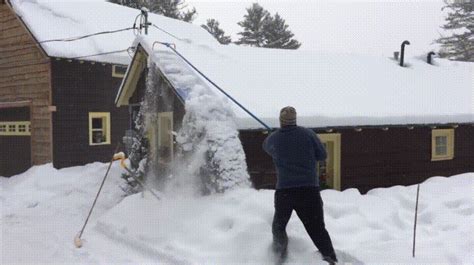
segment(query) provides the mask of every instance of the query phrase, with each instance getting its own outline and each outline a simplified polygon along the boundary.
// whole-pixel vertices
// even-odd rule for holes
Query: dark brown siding
[[[54,166],[58,168],[84,164],[96,161],[109,161],[118,142],[122,142],[122,138],[129,125],[129,116],[127,107],[116,108],[114,100],[121,82],[120,78],[112,77],[112,66],[107,64],[61,60],[54,60],[52,64],[53,74],[53,101],[58,110],[53,115],[54,157]],[[89,146],[89,112],[110,112],[111,118],[111,145]]]
[[[0,5],[0,103],[26,101],[31,101],[31,122],[32,132],[31,136],[32,140],[31,148],[33,164],[43,164],[52,160],[52,149],[51,114],[48,108],[51,104],[50,95],[50,64],[49,59],[35,43],[33,38],[20,20],[14,14],[7,5]]]
[[[271,189],[275,188],[276,180],[276,174],[273,162],[270,156],[263,151],[262,146],[264,139],[269,135],[261,131],[251,131],[241,130],[239,133],[239,137],[242,143],[246,156],[246,160],[248,168],[249,173],[253,184],[257,189],[264,188]]]
[[[380,128],[363,129],[360,133],[352,129],[341,129],[333,132],[341,134],[341,189],[357,188],[364,193],[373,188],[380,187],[387,187],[395,185],[409,185],[421,182],[432,176],[449,176],[461,173],[474,171],[474,125],[460,125],[455,131],[455,159],[445,161],[431,161],[431,127],[422,126],[410,130],[406,127],[395,127],[385,131]],[[271,158],[263,151],[261,146],[266,135],[259,131],[244,131],[240,131],[240,136],[247,158],[248,169],[256,188],[273,188],[276,182],[275,170]],[[317,134],[325,131],[316,130]]]
[[[0,176],[4,176],[8,177],[25,171],[31,167],[31,136],[4,136],[0,135]],[[0,121],[30,121],[30,107],[16,107],[14,108],[0,108]]]
[[[387,132],[380,129],[368,129],[357,132],[353,130],[341,130],[342,135],[341,166],[341,185],[342,189],[357,187],[362,193],[376,187],[387,187],[395,185],[409,185],[421,182],[432,176],[449,176],[474,170],[474,137],[474,127],[467,125],[455,128],[455,156],[454,160],[438,161],[431,161],[431,127],[416,127],[412,130],[405,128],[390,128]]]

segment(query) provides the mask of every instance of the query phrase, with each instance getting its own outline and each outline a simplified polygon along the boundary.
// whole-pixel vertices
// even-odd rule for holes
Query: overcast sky
[[[299,49],[310,50],[316,50],[341,53],[341,52],[390,56],[398,49],[404,40],[408,40],[412,43],[407,50],[408,54],[415,55],[421,55],[434,48],[431,44],[439,36],[441,31],[439,27],[444,24],[444,16],[441,10],[444,4],[442,0],[422,1],[369,1],[347,0],[343,1],[311,0],[236,1],[216,0],[185,0],[189,5],[197,7],[198,15],[192,24],[204,24],[207,18],[216,18],[220,23],[222,28],[236,40],[241,29],[236,23],[242,20],[247,7],[251,6],[253,2],[257,2],[273,14],[277,12],[284,18],[297,39],[304,44]]]

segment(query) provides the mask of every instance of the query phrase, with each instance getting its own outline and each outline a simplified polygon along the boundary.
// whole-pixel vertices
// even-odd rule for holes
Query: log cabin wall
[[[454,160],[431,161],[431,128],[427,126],[415,127],[411,130],[406,127],[392,127],[385,131],[381,128],[362,129],[359,133],[354,128],[336,129],[332,133],[341,133],[341,189],[358,188],[360,192],[365,193],[371,189],[379,187],[387,187],[395,185],[409,185],[421,182],[432,176],[449,176],[461,173],[474,171],[474,126],[470,124],[464,124],[454,129],[455,133]],[[261,131],[255,130],[240,130],[240,136],[246,155],[248,169],[253,183],[256,188],[274,188],[276,181],[276,174],[272,160],[262,149],[262,144],[267,135]],[[314,129],[318,133],[325,134],[325,129]],[[441,129],[445,127],[437,127]]]
[[[52,78],[53,90],[53,102],[57,109],[53,114],[54,156],[54,167],[59,168],[84,164],[96,161],[109,162],[117,144],[122,142],[122,138],[129,127],[129,114],[127,106],[118,108],[115,106],[114,99],[123,78],[112,77],[112,65],[92,62],[60,59],[52,59],[52,69],[54,74]],[[98,145],[89,145],[89,112],[110,112],[110,127],[111,137],[110,144]],[[123,143],[121,149],[124,150]]]
[[[36,165],[46,163],[52,161],[52,117],[49,107],[51,104],[51,79],[50,60],[40,47],[36,43],[36,41],[20,19],[14,13],[7,4],[0,3],[0,103],[8,103],[29,101],[31,108],[31,164]]]

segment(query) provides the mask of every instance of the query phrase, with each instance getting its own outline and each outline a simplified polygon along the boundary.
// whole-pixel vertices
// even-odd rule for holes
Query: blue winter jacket
[[[319,179],[316,170],[316,162],[325,160],[327,156],[326,151],[324,147],[314,131],[298,126],[288,126],[275,131],[266,138],[263,144],[263,148],[268,154],[272,156],[277,172],[277,182],[276,189],[283,189],[295,187],[301,187],[308,186],[319,187]]]

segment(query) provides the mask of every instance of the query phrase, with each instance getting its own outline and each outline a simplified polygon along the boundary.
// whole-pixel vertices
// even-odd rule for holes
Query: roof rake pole
[[[266,124],[251,112],[247,109],[230,95],[227,93],[220,87],[204,74],[198,69],[189,61],[174,48],[168,43],[162,43],[158,42],[156,43],[162,44],[166,46],[172,50],[190,66],[204,78],[214,86],[222,93],[226,96],[248,114],[267,129],[269,132],[273,130]]]
[[[117,158],[116,154],[118,151],[120,147],[120,142],[119,142],[116,147],[115,151],[108,166],[105,174],[103,178],[100,186],[88,214],[86,219],[80,231],[76,236],[74,239],[74,244],[77,248],[81,248],[83,244],[82,236],[84,231],[86,227],[97,202],[99,196],[106,180],[113,163]]]

